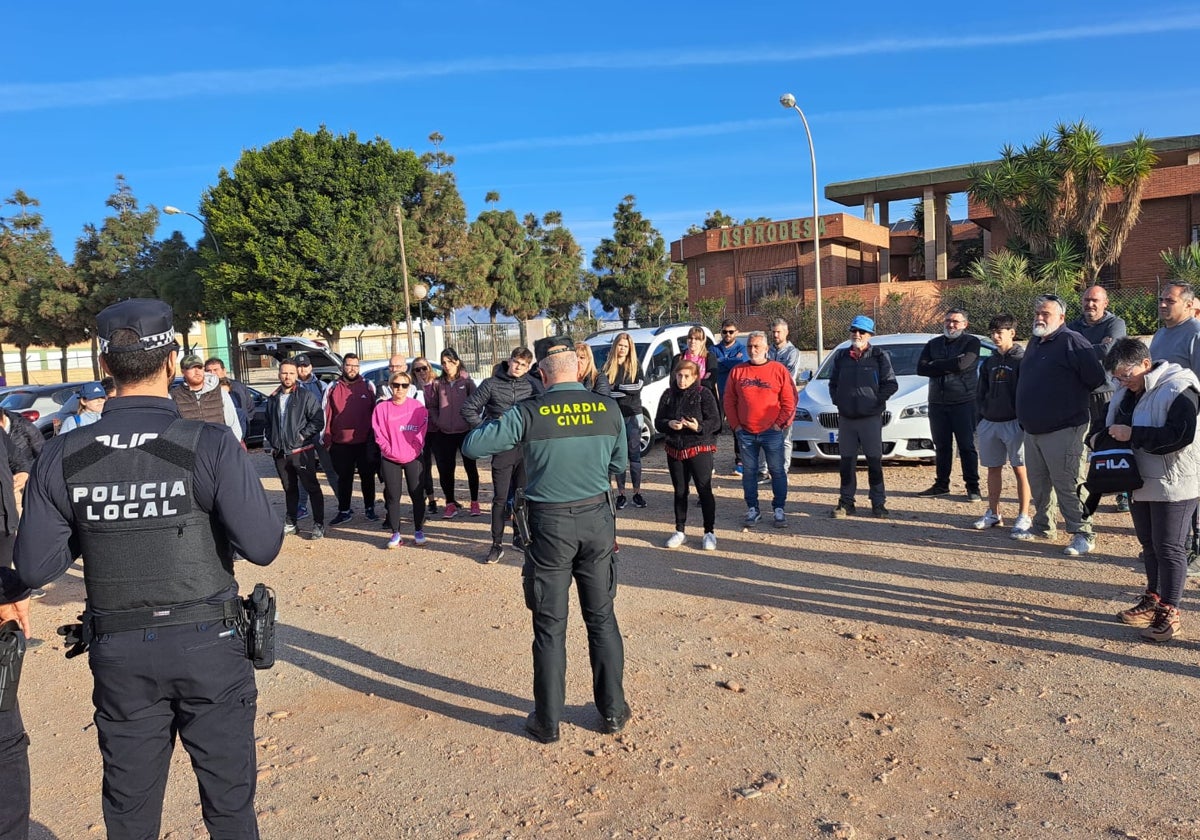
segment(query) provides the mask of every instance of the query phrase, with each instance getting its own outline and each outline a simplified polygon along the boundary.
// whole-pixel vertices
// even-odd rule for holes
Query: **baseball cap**
[[[80,389],[80,399],[85,400],[104,398],[107,396],[104,387],[98,382],[90,382],[83,385]]]
[[[550,356],[563,352],[569,351],[573,354],[575,352],[574,343],[571,339],[565,336],[555,336],[538,340],[535,344],[535,353],[538,363]]]
[[[306,354],[301,353],[296,355],[293,359],[293,362],[298,366],[311,366],[311,362],[309,358]]]
[[[166,347],[178,349],[171,307],[163,301],[154,299],[133,298],[108,306],[97,315],[97,337],[101,353],[115,353],[156,349]],[[109,344],[114,333],[120,330],[130,330],[140,338],[137,343],[113,347]]]
[[[863,315],[858,315],[853,318],[848,329],[864,331],[872,335],[875,335],[875,323],[870,317]]]
[[[199,355],[193,354],[187,354],[181,361],[181,370],[187,370],[194,367],[203,367],[204,365],[203,359]]]

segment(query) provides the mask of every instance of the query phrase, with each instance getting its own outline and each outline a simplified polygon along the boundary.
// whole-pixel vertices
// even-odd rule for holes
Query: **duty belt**
[[[113,614],[91,615],[92,632],[95,636],[150,628],[220,621],[240,623],[243,619],[241,599],[231,598],[219,604],[204,603],[191,605],[140,609]]]
[[[567,502],[541,502],[528,500],[528,505],[533,509],[565,509],[603,503],[607,501],[607,494],[602,493],[591,497]]]

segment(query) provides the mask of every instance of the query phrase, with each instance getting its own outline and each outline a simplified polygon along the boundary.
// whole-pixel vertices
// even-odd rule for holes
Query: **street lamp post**
[[[226,341],[228,345],[231,370],[236,378],[241,379],[242,375],[240,359],[236,350],[236,336],[232,326],[232,317],[225,317]],[[169,215],[187,215],[200,223],[213,244],[214,250],[219,260],[221,255],[218,240],[205,219],[195,214],[170,205],[163,206],[163,212]]]
[[[418,322],[421,339],[421,355],[427,354],[426,341],[426,336],[423,312],[424,303],[430,292],[428,285],[422,282],[418,282],[412,286],[412,295],[416,300],[418,304]]]
[[[819,229],[820,222],[818,204],[819,198],[815,151],[810,129],[804,113],[797,104],[794,95],[786,93],[780,97],[780,103],[784,108],[795,110],[804,126],[810,152],[812,175],[813,205],[813,231],[815,278],[817,350],[817,366],[821,364],[824,352],[823,341],[823,320]]]

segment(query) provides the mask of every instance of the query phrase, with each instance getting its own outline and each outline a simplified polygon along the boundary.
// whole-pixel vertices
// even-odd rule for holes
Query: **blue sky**
[[[794,92],[813,129],[821,184],[995,158],[1002,144],[1029,142],[1061,120],[1087,119],[1110,141],[1200,133],[1200,83],[1189,71],[1200,22],[1196,5],[1096,1],[1088,4],[1004,3],[626,3],[321,3],[297,0],[288,4],[262,3],[22,3],[5,11],[5,66],[0,78],[0,197],[21,189],[39,199],[60,250],[69,261],[84,223],[101,223],[117,172],[125,175],[141,203],[196,210],[201,194],[244,150],[320,125],[424,152],[430,132],[443,133],[471,219],[492,189],[519,215],[558,210],[588,253],[610,231],[615,204],[629,192],[669,242],[716,207],[737,217],[789,218],[812,213],[808,149],[799,118],[777,104],[781,93]],[[163,216],[159,238],[178,228],[193,242],[203,233],[191,218]],[[908,215],[908,207],[892,206],[892,220]],[[822,213],[846,209],[822,199]],[[950,210],[957,219],[966,211],[961,199]]]

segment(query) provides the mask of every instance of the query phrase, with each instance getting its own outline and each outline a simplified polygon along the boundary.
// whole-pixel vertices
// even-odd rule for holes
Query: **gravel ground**
[[[383,552],[384,533],[360,517],[316,544],[292,536],[271,568],[237,565],[243,589],[264,580],[280,595],[279,664],[259,676],[259,810],[263,837],[433,838],[1200,837],[1196,704],[1198,652],[1185,602],[1184,639],[1156,647],[1114,620],[1114,613],[1136,599],[1142,585],[1129,518],[1102,507],[1097,553],[1080,559],[1061,555],[1065,543],[1015,543],[1006,527],[978,533],[969,527],[983,508],[960,495],[926,500],[913,495],[932,482],[931,466],[888,466],[890,520],[827,518],[836,498],[836,470],[797,468],[791,472],[790,528],[743,530],[740,478],[718,474],[718,551],[699,552],[699,510],[683,548],[660,548],[673,529],[669,481],[660,447],[646,460],[646,508],[621,514],[618,613],[627,647],[626,690],[635,714],[623,735],[602,736],[591,700],[585,634],[574,604],[569,637],[568,701],[560,743],[542,747],[521,734],[531,695],[530,628],[519,585],[520,560],[512,549],[496,567],[477,563],[488,548],[487,517],[430,521],[426,547]],[[38,634],[49,641],[27,658],[20,696],[32,740],[35,838],[102,837],[99,757],[91,724],[90,675],[83,659],[64,660],[52,628],[74,618],[82,606],[82,573],[77,565],[33,609]],[[163,818],[165,838],[206,837],[186,753],[175,754]],[[282,515],[282,496],[268,456],[252,455]]]

